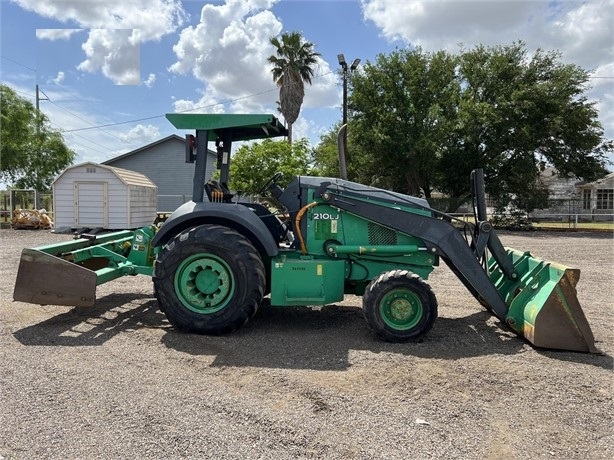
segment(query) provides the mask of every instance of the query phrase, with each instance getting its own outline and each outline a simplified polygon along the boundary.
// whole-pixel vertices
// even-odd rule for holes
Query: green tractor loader
[[[186,135],[186,160],[195,164],[192,200],[175,210],[162,225],[104,234],[84,235],[69,242],[23,250],[14,292],[14,300],[39,304],[90,306],[95,302],[96,286],[123,276],[142,274],[152,276],[154,291],[159,307],[177,329],[202,334],[223,334],[236,330],[253,317],[265,296],[269,295],[272,306],[324,305],[342,301],[346,295],[361,295],[366,324],[382,339],[393,342],[418,341],[432,328],[438,314],[438,302],[426,279],[442,259],[480,303],[516,333],[538,347],[598,353],[592,332],[575,294],[580,271],[535,258],[531,254],[504,247],[486,216],[483,173],[476,169],[472,175],[474,198],[475,224],[462,223],[462,230],[454,225],[454,218],[430,208],[426,200],[335,178],[296,176],[284,189],[278,185],[279,174],[274,175],[259,190],[280,212],[274,213],[263,204],[243,202],[227,189],[232,142],[287,135],[286,130],[273,115],[167,114],[167,118],[178,129],[196,130],[194,135]],[[205,183],[208,142],[216,142],[220,180]]]

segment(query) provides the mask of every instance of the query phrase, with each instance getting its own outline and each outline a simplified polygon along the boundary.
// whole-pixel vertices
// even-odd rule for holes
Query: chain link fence
[[[31,189],[12,189],[10,190],[0,190],[0,223],[5,224],[10,224],[15,210],[22,209],[30,210],[35,209],[39,210],[44,209],[53,221],[53,195],[50,193],[39,193],[35,190]]]

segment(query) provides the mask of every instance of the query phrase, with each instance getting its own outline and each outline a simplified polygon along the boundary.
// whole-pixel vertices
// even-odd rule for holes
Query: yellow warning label
[[[320,264],[317,264],[317,276],[322,276],[323,268],[324,267]]]

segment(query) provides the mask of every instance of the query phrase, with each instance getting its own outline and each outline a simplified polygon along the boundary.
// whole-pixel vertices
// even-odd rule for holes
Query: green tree
[[[306,174],[309,170],[310,156],[310,147],[307,139],[303,138],[291,144],[285,141],[275,141],[270,139],[243,145],[236,151],[230,164],[230,189],[240,190],[248,194],[256,194],[260,188],[278,171],[284,174],[278,183],[282,186],[287,185],[294,176]]]
[[[341,126],[341,121],[334,125],[331,129],[320,136],[320,141],[313,151],[313,167],[311,171],[312,175],[331,177],[340,177],[338,142],[338,133]]]
[[[304,40],[300,33],[296,32],[282,34],[280,38],[271,36],[270,42],[276,49],[276,55],[271,55],[267,60],[273,67],[271,71],[273,78],[280,89],[279,102],[279,107],[288,125],[288,140],[292,144],[292,126],[298,117],[303,102],[305,91],[304,82],[311,84],[311,80],[314,75],[314,66],[320,53],[313,51],[314,44]]]
[[[422,192],[428,197],[433,189],[449,196],[447,211],[452,212],[470,196],[469,174],[473,168],[485,169],[487,192],[501,205],[512,204],[526,211],[545,206],[549,194],[539,179],[539,173],[548,165],[553,165],[563,177],[575,177],[591,181],[606,173],[607,154],[614,151],[613,141],[604,138],[595,103],[585,97],[589,73],[578,66],[561,62],[560,53],[538,50],[530,55],[521,41],[507,46],[487,47],[479,46],[454,56],[444,52],[424,53],[419,49],[394,51],[388,56],[380,55],[374,64],[366,63],[363,72],[353,76],[349,104],[354,156],[347,161],[354,166],[359,181],[415,195]]]
[[[526,211],[547,206],[548,191],[539,180],[539,174],[549,164],[554,166],[562,177],[577,177],[591,181],[605,174],[606,154],[613,149],[612,142],[604,139],[595,101],[588,101],[585,94],[590,73],[576,65],[563,63],[559,52],[538,50],[530,56],[522,42],[506,46],[488,47],[478,46],[461,54],[459,70],[464,89],[459,107],[459,121],[454,133],[457,146],[442,159],[440,182],[441,189],[450,193],[455,189],[451,184],[460,183],[461,177],[477,166],[485,169],[488,193],[503,207],[511,203]]]
[[[45,115],[38,113],[32,103],[19,96],[8,86],[0,85],[0,179],[19,188],[34,188],[42,192],[48,191],[55,176],[73,162],[75,153],[67,147],[61,133],[51,128]]]
[[[351,94],[348,101],[353,157],[347,160],[360,181],[414,195],[424,194],[428,198],[435,185],[435,174],[437,170],[437,160],[443,151],[449,147],[449,134],[453,127],[460,91],[460,86],[455,72],[457,58],[443,51],[431,54],[418,49],[397,50],[388,55],[378,55],[374,64],[366,63],[362,72],[354,74],[351,83]]]

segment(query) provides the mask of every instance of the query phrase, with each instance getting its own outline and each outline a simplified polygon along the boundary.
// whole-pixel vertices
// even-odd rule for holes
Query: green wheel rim
[[[423,315],[423,307],[422,302],[418,296],[412,291],[407,289],[395,289],[384,296],[380,304],[380,310],[382,319],[387,326],[397,330],[408,330],[416,326],[420,321]]]
[[[235,285],[233,274],[226,262],[213,254],[202,253],[186,258],[179,266],[175,275],[174,286],[179,299],[185,307],[197,313],[208,314],[220,311],[228,304],[234,293]]]

